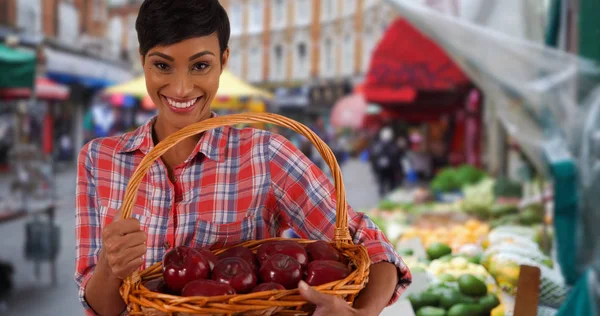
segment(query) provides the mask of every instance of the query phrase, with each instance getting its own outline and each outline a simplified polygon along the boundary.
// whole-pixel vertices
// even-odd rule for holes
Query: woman
[[[136,22],[142,63],[148,92],[158,109],[158,115],[136,131],[119,136],[97,139],[85,145],[79,154],[76,213],[77,260],[75,278],[80,290],[80,299],[88,314],[117,315],[126,308],[118,290],[123,278],[135,271],[160,261],[168,248],[181,245],[218,248],[249,240],[273,237],[290,227],[304,238],[330,240],[334,237],[335,215],[334,187],[321,171],[283,137],[259,130],[222,127],[183,141],[155,162],[140,186],[131,219],[119,220],[119,212],[127,183],[141,160],[156,144],[181,128],[212,117],[210,105],[217,92],[221,73],[228,61],[230,28],[227,14],[217,0],[192,1],[178,0],[147,0],[142,5]],[[383,235],[367,217],[350,210],[350,229],[355,242],[365,244],[373,261],[369,283],[352,308],[336,297],[321,294],[301,283],[301,294],[316,305],[318,315],[378,315],[387,304],[396,300],[411,280],[409,271]]]

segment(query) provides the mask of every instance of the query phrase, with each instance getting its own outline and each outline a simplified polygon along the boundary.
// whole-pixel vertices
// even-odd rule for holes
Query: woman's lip
[[[195,99],[196,100],[191,106],[184,108],[179,108],[171,105],[168,101],[166,96],[162,95],[161,95],[163,103],[172,111],[178,113],[186,113],[191,111],[197,107],[198,101],[202,99],[204,97],[202,96],[201,96]],[[195,100],[191,99],[187,101]]]

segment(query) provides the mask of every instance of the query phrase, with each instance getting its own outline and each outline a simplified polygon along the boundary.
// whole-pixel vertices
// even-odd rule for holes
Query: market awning
[[[400,18],[395,21],[388,29],[373,54],[367,75],[364,90],[365,97],[369,103],[388,104],[417,103],[419,94],[426,93],[452,93],[461,91],[470,84],[470,80],[439,46],[411,25],[407,20]]]
[[[29,88],[33,87],[36,68],[36,56],[32,53],[11,48],[4,45],[0,44],[0,70],[2,73],[0,76],[0,88]]]
[[[54,100],[58,101],[67,100],[70,95],[70,90],[68,86],[59,84],[45,77],[37,77],[35,81],[35,88],[36,98],[46,100]],[[3,89],[0,89],[0,97],[5,98],[13,99],[30,98],[32,89],[30,88],[7,88]]]
[[[70,53],[50,48],[44,48],[44,54],[46,55],[47,75],[52,80],[65,84],[79,84],[92,89],[101,89],[119,83],[126,81],[131,79],[131,74],[117,65],[94,58]]]

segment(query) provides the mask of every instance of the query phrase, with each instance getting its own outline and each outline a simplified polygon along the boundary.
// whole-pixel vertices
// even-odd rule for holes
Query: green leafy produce
[[[434,178],[431,183],[431,187],[434,191],[445,192],[450,192],[455,191],[461,188],[461,184],[457,182],[456,170],[451,168],[445,168],[440,171]]]
[[[482,296],[487,294],[487,287],[485,283],[478,278],[470,274],[466,274],[461,276],[458,280],[459,288],[461,293],[474,297]]]
[[[382,200],[378,205],[378,209],[384,211],[393,211],[400,208],[400,206],[399,204],[389,200]]]
[[[464,187],[463,190],[464,198],[462,202],[462,208],[466,213],[484,218],[488,218],[490,216],[491,210],[495,202],[495,197],[493,190],[494,180],[489,178],[481,181],[475,185]]]
[[[428,257],[430,260],[434,260],[450,254],[452,253],[452,249],[447,245],[442,243],[436,242],[437,243],[432,243],[427,249],[427,253]]]
[[[426,306],[427,307],[423,307],[417,311],[416,315],[419,316],[446,316],[446,312],[444,309],[436,307]]]
[[[462,187],[468,185],[472,185],[477,183],[486,177],[486,173],[479,169],[471,165],[463,165],[456,169],[455,178],[456,182]]]
[[[519,213],[519,209],[517,205],[513,205],[507,204],[503,205],[499,204],[497,204],[492,206],[490,210],[490,214],[491,218],[497,219],[509,215],[513,214],[517,214]]]
[[[523,225],[529,226],[542,223],[544,219],[543,214],[539,214],[541,213],[536,210],[531,208],[528,208],[523,211],[519,216],[519,222]]]
[[[494,187],[494,192],[497,197],[511,197],[520,198],[523,194],[522,185],[518,182],[513,181],[505,177],[498,178]]]

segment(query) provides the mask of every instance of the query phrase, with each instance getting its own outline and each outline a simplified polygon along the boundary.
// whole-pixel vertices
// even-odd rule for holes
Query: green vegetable
[[[442,282],[456,282],[457,280],[453,275],[447,274],[443,274],[438,277]]]
[[[527,226],[542,223],[544,219],[543,214],[540,214],[537,210],[530,208],[528,208],[521,213],[519,219],[520,223]]]
[[[439,306],[440,299],[440,295],[430,290],[427,290],[421,294],[421,299],[423,303],[423,306]]]
[[[462,187],[468,185],[472,185],[477,183],[486,177],[486,173],[482,171],[471,165],[462,165],[456,170],[455,177],[457,183]]]
[[[500,302],[497,296],[493,294],[488,294],[480,299],[479,302],[480,305],[483,306],[485,312],[489,313],[490,312],[495,308],[500,305]]]
[[[411,249],[401,249],[397,252],[402,256],[407,256],[405,257],[412,256],[414,255],[414,251]]]
[[[494,187],[494,192],[497,197],[513,197],[518,198],[522,197],[522,185],[518,182],[513,181],[505,177],[498,178]]]
[[[401,207],[400,206],[399,204],[389,200],[383,200],[379,203],[378,208],[379,210],[384,211],[393,211]]]
[[[452,253],[452,249],[447,245],[442,243],[436,242],[437,243],[432,243],[427,249],[427,254],[429,259],[434,260],[450,254]]]
[[[445,293],[443,293],[440,297],[440,306],[444,308],[445,309],[449,309],[453,306],[458,304],[463,303],[462,298],[460,293],[456,291],[449,291]]]
[[[466,274],[461,276],[458,280],[459,288],[462,293],[474,297],[482,296],[487,294],[487,287],[485,283],[476,277],[470,274]]]
[[[451,192],[460,189],[460,185],[456,179],[456,171],[451,168],[447,168],[440,171],[434,178],[431,183],[431,187],[434,191],[445,192]]]
[[[408,294],[408,299],[410,302],[412,306],[414,311],[418,310],[425,305],[422,298],[422,293],[413,293],[409,295]]]
[[[470,263],[479,264],[481,263],[482,255],[483,254],[479,253],[472,257],[467,258]]]
[[[500,218],[504,216],[513,214],[517,214],[519,213],[519,209],[517,205],[501,205],[495,204],[490,210],[490,216],[495,219]]]
[[[477,304],[459,304],[454,306],[448,311],[447,316],[475,316],[482,315],[483,313],[483,307]]]
[[[416,316],[446,316],[446,314],[445,310],[441,308],[435,307],[425,306],[427,307],[423,307],[417,311]]]

